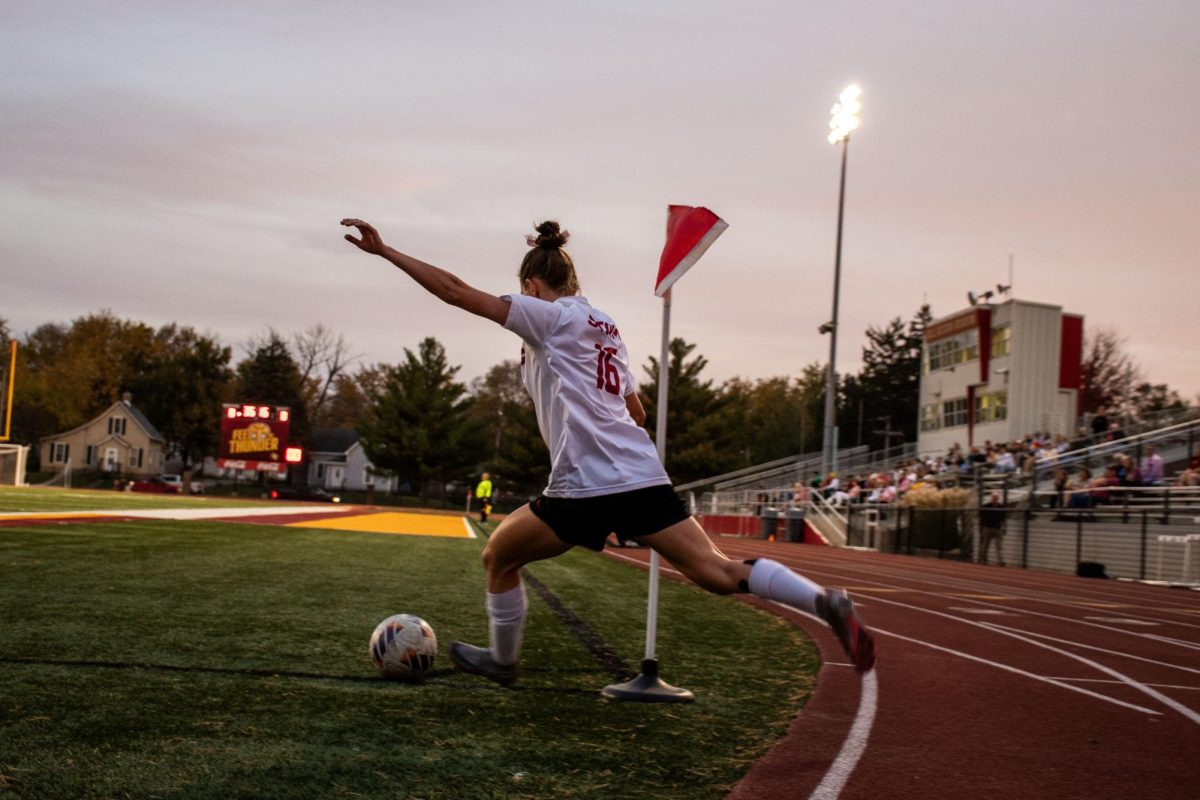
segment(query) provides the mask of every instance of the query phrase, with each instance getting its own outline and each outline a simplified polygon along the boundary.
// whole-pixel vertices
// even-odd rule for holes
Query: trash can
[[[787,511],[786,529],[788,542],[803,542],[804,538],[805,516],[805,512],[803,508],[792,508]]]
[[[778,510],[774,508],[764,508],[761,512],[761,539],[769,539],[775,533],[780,515]]]

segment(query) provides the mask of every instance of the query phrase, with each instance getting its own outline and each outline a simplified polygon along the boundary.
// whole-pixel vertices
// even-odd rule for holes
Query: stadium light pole
[[[820,327],[821,333],[828,333],[830,337],[830,351],[827,378],[822,456],[822,479],[836,469],[837,434],[835,421],[837,376],[836,367],[837,336],[839,305],[841,258],[845,188],[848,145],[851,132],[859,127],[859,118],[861,89],[856,85],[850,85],[843,90],[831,111],[829,143],[842,145],[842,152],[835,255],[835,265],[831,320]]]

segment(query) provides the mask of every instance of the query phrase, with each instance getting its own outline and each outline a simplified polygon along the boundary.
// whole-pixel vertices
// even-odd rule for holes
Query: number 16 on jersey
[[[605,347],[596,342],[597,358],[596,387],[616,396],[620,396],[620,377],[616,366],[612,362],[612,358],[618,352],[616,347]]]

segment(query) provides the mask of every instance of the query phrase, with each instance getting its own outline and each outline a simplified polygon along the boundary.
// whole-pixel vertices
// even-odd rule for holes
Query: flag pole
[[[656,409],[656,445],[659,458],[665,468],[666,462],[668,382],[669,374],[669,336],[671,301],[671,291],[667,290],[663,297],[662,343],[660,352],[658,393]],[[660,561],[658,551],[651,549],[645,660],[654,660],[656,656],[657,615]]]
[[[656,416],[656,443],[657,453],[665,469],[666,463],[668,390],[669,383],[671,287],[704,253],[729,225],[707,208],[671,204],[668,208],[666,238],[654,291],[663,301],[662,343],[660,351]],[[669,685],[659,679],[656,652],[657,616],[660,569],[660,557],[652,548],[649,570],[649,587],[645,657],[641,665],[641,673],[631,681],[606,686],[601,692],[607,698],[653,702],[690,703],[695,697],[690,691]]]
[[[658,677],[658,663],[656,655],[657,614],[660,570],[660,557],[656,550],[651,549],[650,563],[645,652],[640,674],[628,682],[606,686],[602,691],[603,696],[613,699],[658,702],[686,703],[695,700],[691,691],[667,684]],[[667,401],[668,397],[671,291],[669,288],[663,295],[662,343],[660,352],[656,417],[656,447],[661,462],[666,465]]]

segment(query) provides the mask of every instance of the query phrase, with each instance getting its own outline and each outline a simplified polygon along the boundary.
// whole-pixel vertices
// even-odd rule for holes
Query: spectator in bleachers
[[[1054,493],[1050,499],[1050,507],[1055,509],[1064,507],[1065,492],[1068,486],[1069,478],[1067,470],[1060,467],[1054,471]]]
[[[1182,471],[1176,480],[1175,486],[1188,487],[1200,487],[1200,454],[1197,454],[1191,461],[1188,468]]]
[[[1080,466],[1074,479],[1069,484],[1070,495],[1067,508],[1076,509],[1090,509],[1093,504],[1093,498],[1091,493],[1092,473],[1086,466]]]
[[[1117,467],[1114,465],[1109,465],[1105,470],[1105,474],[1092,480],[1091,484],[1092,488],[1092,498],[1094,504],[1107,504],[1111,499],[1111,494],[1110,489],[1120,485],[1120,481],[1117,476]]]
[[[1102,441],[1108,432],[1109,422],[1104,408],[1099,408],[1091,421],[1091,432],[1095,442]]]
[[[1149,486],[1161,485],[1164,481],[1164,470],[1163,459],[1156,451],[1153,445],[1147,445],[1141,466],[1141,476],[1143,484]]]
[[[997,457],[993,466],[994,471],[1008,474],[1016,471],[1016,466],[1012,452],[1007,447],[1001,446],[999,455]]]
[[[1118,466],[1117,475],[1120,485],[1125,486],[1139,486],[1143,485],[1144,481],[1143,477],[1132,456],[1125,454],[1119,454],[1117,457]]]

